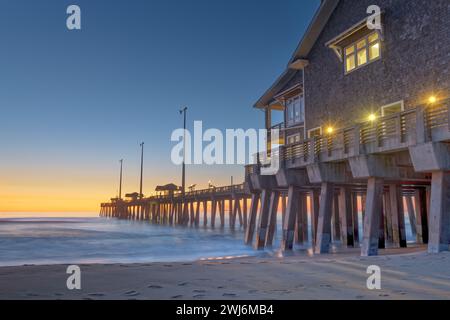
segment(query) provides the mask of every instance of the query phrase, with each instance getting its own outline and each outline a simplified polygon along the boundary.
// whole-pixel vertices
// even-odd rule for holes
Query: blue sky
[[[0,0],[0,36],[2,40],[0,81],[1,137],[0,193],[12,199],[15,192],[63,192],[114,195],[119,158],[125,158],[125,191],[137,191],[139,166],[139,141],[146,141],[145,189],[148,194],[156,184],[179,180],[179,168],[170,164],[171,132],[183,124],[177,109],[185,105],[189,106],[188,121],[191,127],[194,120],[202,120],[205,128],[257,128],[263,126],[263,113],[252,108],[253,104],[281,73],[321,1],[317,0],[156,0],[152,1],[60,0]],[[219,184],[228,182],[232,174],[237,182],[243,175],[242,167],[213,167],[196,166],[188,168],[188,184],[197,183],[203,187],[209,179]],[[82,12],[82,31],[69,31],[66,27],[66,7],[71,4],[80,5]],[[14,197],[15,204],[24,204]],[[84,198],[77,193],[79,201]]]

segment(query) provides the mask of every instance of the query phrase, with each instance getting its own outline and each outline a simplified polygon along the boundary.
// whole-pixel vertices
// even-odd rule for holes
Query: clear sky
[[[119,159],[124,158],[124,192],[138,191],[139,177],[139,142],[145,141],[145,169],[144,194],[150,194],[157,184],[180,183],[181,168],[171,164],[170,153],[174,143],[170,142],[171,131],[182,126],[182,117],[177,113],[181,106],[188,105],[188,127],[196,120],[202,120],[205,128],[258,128],[263,126],[263,112],[252,109],[252,105],[283,71],[319,4],[319,0],[38,0],[0,0],[0,38],[2,42],[0,53],[0,212],[96,212],[101,201],[105,201],[117,194]],[[211,179],[215,185],[228,184],[232,175],[237,183],[243,180],[243,166],[188,166],[187,184],[197,183],[200,189]],[[82,12],[82,31],[69,31],[66,27],[66,8],[71,4],[80,5]]]

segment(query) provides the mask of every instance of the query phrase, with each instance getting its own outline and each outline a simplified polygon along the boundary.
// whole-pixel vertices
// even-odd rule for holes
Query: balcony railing
[[[280,156],[280,161],[284,161],[287,167],[292,165],[299,166],[311,164],[317,161],[331,161],[342,160],[352,156],[405,149],[416,144],[431,141],[439,141],[450,140],[450,128],[449,123],[450,115],[450,104],[448,99],[440,102],[416,108],[379,118],[373,121],[366,121],[353,126],[337,130],[332,133],[288,145],[282,146],[278,149],[272,150],[270,154],[264,153],[259,154],[259,163],[263,166],[269,165],[273,156]]]

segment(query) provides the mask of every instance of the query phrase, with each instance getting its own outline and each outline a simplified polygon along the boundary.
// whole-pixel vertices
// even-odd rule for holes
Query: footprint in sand
[[[128,291],[123,294],[130,297],[141,295],[140,294],[140,293],[136,291],[132,290],[133,291]]]
[[[37,297],[40,295],[33,293],[27,293],[26,296],[33,297]]]
[[[192,291],[194,293],[206,293],[206,291],[204,290],[200,290],[197,289]]]
[[[380,297],[388,297],[391,295],[387,294],[379,294]]]
[[[205,297],[205,295],[200,294],[199,295],[195,295],[192,297],[196,299]]]
[[[153,289],[161,289],[164,287],[157,285],[149,285],[148,288]]]
[[[99,297],[105,296],[105,294],[101,293],[89,293],[88,296]]]
[[[225,289],[225,287],[223,286],[218,286],[217,289]]]
[[[233,293],[224,293],[223,296],[226,297],[236,297],[237,295]]]
[[[186,286],[190,283],[188,282],[181,282],[183,283],[179,283],[178,286]]]
[[[65,294],[59,293],[54,293],[55,296],[62,296]]]
[[[178,299],[184,297],[181,295],[175,295],[177,296],[172,296],[171,299]]]

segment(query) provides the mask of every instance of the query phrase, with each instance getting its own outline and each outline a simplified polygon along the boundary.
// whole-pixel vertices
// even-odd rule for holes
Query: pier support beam
[[[416,227],[417,235],[416,239],[418,244],[428,244],[428,238],[429,240],[428,231],[428,218],[427,197],[427,193],[425,188],[415,190],[414,194],[414,198],[416,214]]]
[[[264,189],[261,194],[261,202],[259,218],[256,235],[255,245],[254,246],[256,250],[260,250],[264,248],[266,241],[267,230],[269,218],[270,207],[271,197],[272,191],[270,190]]]
[[[278,209],[280,197],[280,193],[278,191],[274,191],[271,195],[269,211],[269,226],[267,231],[266,242],[266,247],[272,247],[273,245],[274,236],[276,231],[277,223]]]
[[[345,246],[350,247],[354,246],[352,215],[352,199],[350,191],[347,187],[341,187],[339,195],[339,215],[341,227],[341,237],[342,245]]]
[[[405,248],[407,245],[406,239],[405,220],[404,212],[403,207],[403,199],[401,187],[394,184],[390,184],[389,187],[390,207],[392,220],[393,238],[393,244],[398,247]]]
[[[412,235],[416,238],[417,236],[416,217],[413,202],[413,198],[410,196],[406,196],[405,198],[406,204],[406,208],[408,215],[410,223]]]
[[[317,236],[315,248],[315,254],[321,254],[328,253],[329,251],[331,239],[331,222],[333,201],[334,189],[334,184],[329,182],[323,182],[322,184],[320,200],[319,209],[318,225],[317,232]]]
[[[302,245],[306,242],[308,241],[308,228],[307,205],[307,200],[305,194],[300,193],[298,199],[298,206],[296,224],[296,228],[295,237],[296,243]]]
[[[257,212],[260,198],[260,194],[253,193],[255,194],[252,194],[250,211],[248,223],[245,238],[245,244],[250,245],[251,245],[253,240],[255,227],[257,216]]]
[[[432,173],[431,198],[429,220],[429,234],[428,253],[438,253],[449,250],[450,234],[450,205],[449,201],[450,179],[450,172],[438,171]]]
[[[368,182],[366,200],[366,209],[364,223],[364,234],[361,252],[361,256],[372,256],[378,254],[379,238],[379,232],[382,204],[382,200],[384,184],[384,180],[379,178],[369,178]]]
[[[292,250],[294,241],[295,233],[295,224],[298,210],[299,200],[299,189],[293,186],[289,186],[288,193],[288,201],[286,214],[284,223],[283,227],[283,231],[281,247],[282,251]]]
[[[313,247],[315,246],[317,237],[317,231],[319,212],[320,192],[317,190],[312,190],[310,194],[311,214],[311,219],[312,237],[312,241]]]

